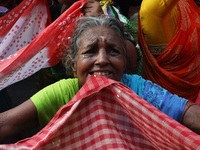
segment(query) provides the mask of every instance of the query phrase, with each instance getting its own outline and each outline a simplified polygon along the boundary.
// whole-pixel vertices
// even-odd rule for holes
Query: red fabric
[[[102,76],[92,76],[72,100],[66,105],[60,108],[60,109],[46,127],[42,129],[39,133],[32,137],[18,142],[19,143],[4,145],[0,145],[0,150],[9,149],[77,149],[144,149],[188,149],[193,150],[200,149],[200,136],[190,130],[164,114],[144,100],[138,96],[130,89],[118,82],[106,78]]]
[[[150,80],[166,89],[170,92],[195,102],[196,99],[200,90],[200,11],[196,4],[195,4],[193,0],[179,0],[177,4],[179,11],[179,18],[175,34],[172,40],[167,47],[159,57],[155,58],[153,56],[150,52],[144,38],[141,27],[140,20],[139,21],[138,30],[139,28],[139,42],[143,53],[144,63],[144,70],[145,78]]]
[[[75,3],[56,20],[48,26],[49,22],[50,24],[47,1],[45,0],[24,0],[22,3],[5,16],[0,19],[0,84],[0,90],[16,82],[24,79],[30,76],[41,69],[47,67],[55,65],[60,61],[65,53],[69,46],[69,39],[71,38],[73,31],[73,24],[76,19],[82,16],[81,9],[87,1],[82,0]]]
[[[199,90],[198,96],[195,103],[196,104],[200,106],[200,92]]]

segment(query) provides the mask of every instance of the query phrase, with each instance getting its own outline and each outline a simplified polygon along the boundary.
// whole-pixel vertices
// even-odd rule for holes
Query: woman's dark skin
[[[199,134],[200,134],[200,115],[199,117],[200,113],[200,106],[196,105],[193,105],[189,107],[187,111],[183,117],[182,124],[190,129],[195,132]]]

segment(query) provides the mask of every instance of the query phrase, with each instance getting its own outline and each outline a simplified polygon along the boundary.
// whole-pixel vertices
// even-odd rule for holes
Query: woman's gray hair
[[[67,70],[67,75],[69,72],[69,68],[72,64],[76,63],[76,57],[79,49],[80,43],[80,38],[82,33],[86,30],[92,27],[99,27],[97,26],[107,27],[113,29],[118,34],[121,39],[123,46],[125,56],[126,58],[126,48],[124,32],[124,27],[122,23],[116,19],[108,16],[102,15],[104,16],[96,17],[82,17],[80,18],[76,21],[74,26],[75,30],[74,34],[71,40],[71,44],[70,48],[67,52],[66,56],[64,59],[63,63]]]

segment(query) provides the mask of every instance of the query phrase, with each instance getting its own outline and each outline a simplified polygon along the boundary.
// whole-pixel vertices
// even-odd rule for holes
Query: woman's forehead
[[[86,29],[82,34],[81,37],[82,42],[86,41],[87,38],[88,41],[92,41],[97,39],[102,40],[109,40],[111,42],[118,42],[119,45],[120,43],[121,45],[121,42],[119,43],[119,40],[121,41],[121,39],[117,32],[114,30],[110,28],[106,27],[105,27],[99,26],[101,27],[94,27]]]

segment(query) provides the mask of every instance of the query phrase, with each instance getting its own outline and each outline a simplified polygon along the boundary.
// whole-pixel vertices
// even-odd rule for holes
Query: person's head
[[[68,60],[70,57],[72,68],[73,68],[74,76],[78,78],[83,85],[89,78],[91,74],[103,75],[108,78],[119,81],[121,78],[126,68],[126,46],[125,41],[124,30],[122,24],[117,20],[113,18],[106,16],[99,17],[83,17],[78,20],[75,24],[76,29],[73,37],[70,50],[68,50]]]

